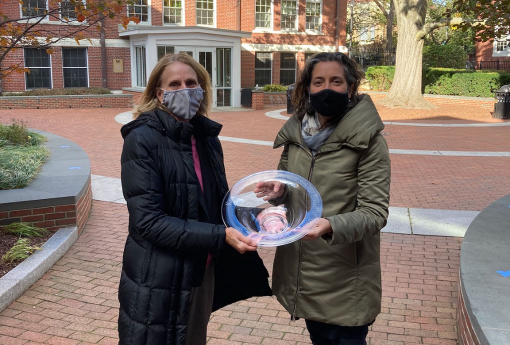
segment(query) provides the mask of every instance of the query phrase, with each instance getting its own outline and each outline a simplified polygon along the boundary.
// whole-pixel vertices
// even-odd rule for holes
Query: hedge
[[[428,94],[449,95],[479,97],[494,97],[494,90],[499,88],[504,85],[510,84],[510,72],[505,72],[484,70],[480,71],[439,68],[425,68],[423,72],[422,92]],[[395,70],[394,66],[376,66],[368,68],[366,75],[373,90],[378,91],[388,91],[391,86]]]
[[[423,48],[423,67],[428,68],[438,67],[441,68],[452,68],[461,69],[465,68],[465,62],[468,58],[467,54],[464,50],[463,47],[451,44],[446,45],[439,45],[427,46]]]

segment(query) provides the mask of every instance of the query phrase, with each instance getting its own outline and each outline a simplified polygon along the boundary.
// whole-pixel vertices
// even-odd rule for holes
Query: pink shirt
[[[194,168],[200,184],[203,193],[203,182],[201,169],[200,162],[195,140],[192,140],[192,151],[194,164]],[[212,260],[212,256],[209,252],[206,265],[209,266]]]

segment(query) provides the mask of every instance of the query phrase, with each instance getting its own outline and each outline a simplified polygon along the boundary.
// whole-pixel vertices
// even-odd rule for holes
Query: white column
[[[233,107],[240,107],[241,105],[240,100],[241,96],[240,92],[241,88],[241,39],[237,38],[234,42],[232,52],[232,69],[231,73],[232,79],[232,90],[233,98],[232,96]]]

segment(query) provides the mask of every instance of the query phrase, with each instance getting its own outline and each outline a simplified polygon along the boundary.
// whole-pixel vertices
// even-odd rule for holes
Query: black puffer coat
[[[202,285],[208,252],[216,254],[215,273],[215,296],[213,309],[217,309],[236,301],[254,296],[272,295],[267,280],[268,274],[256,252],[239,254],[225,243],[225,228],[221,223],[220,204],[228,188],[223,161],[223,155],[218,136],[222,125],[198,114],[188,123],[177,121],[161,109],[141,115],[121,129],[124,144],[121,161],[122,169],[122,185],[129,212],[129,234],[125,246],[119,292],[120,309],[119,318],[119,336],[121,345],[179,345],[185,343],[187,314],[192,288]],[[194,168],[191,143],[191,135],[195,137],[200,158],[204,189],[203,194]]]

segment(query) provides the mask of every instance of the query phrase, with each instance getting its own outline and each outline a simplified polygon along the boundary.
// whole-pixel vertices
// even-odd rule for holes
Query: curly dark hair
[[[292,97],[292,103],[299,120],[302,120],[305,114],[313,115],[314,111],[311,107],[309,101],[309,94],[308,89],[311,84],[312,74],[316,64],[320,62],[338,62],[344,69],[346,81],[349,89],[353,84],[353,89],[346,112],[353,108],[357,104],[359,99],[358,94],[358,89],[364,74],[358,67],[357,63],[346,55],[339,52],[329,53],[331,52],[322,52],[311,57],[306,64],[302,72],[299,80],[296,84]],[[327,123],[326,126],[335,124],[335,119],[333,119]]]

